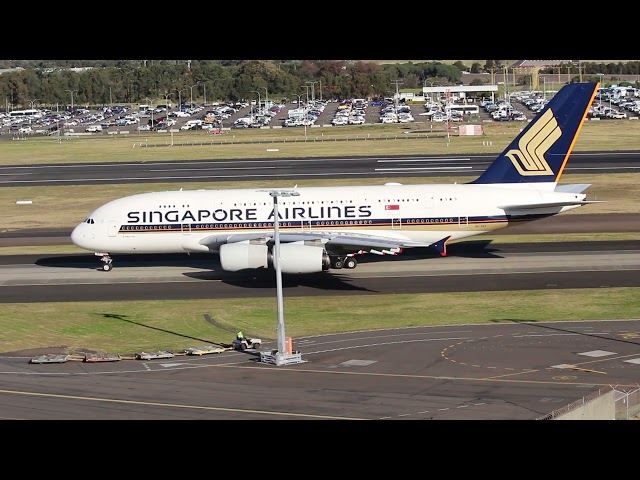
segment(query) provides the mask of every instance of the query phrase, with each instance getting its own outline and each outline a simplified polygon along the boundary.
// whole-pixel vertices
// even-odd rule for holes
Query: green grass
[[[158,301],[4,304],[0,316],[0,352],[15,352],[21,350],[51,347],[62,348],[68,353],[92,352],[129,354],[144,350],[178,350],[210,343],[229,344],[237,330],[266,339],[275,339],[277,319],[275,298],[256,298],[247,303],[246,299]],[[306,336],[338,332],[430,325],[620,319],[636,318],[640,309],[640,288],[609,288],[589,291],[588,295],[582,290],[519,291],[517,295],[506,295],[502,292],[456,293],[432,293],[412,295],[367,295],[343,297],[326,296],[285,299],[285,334],[295,339]],[[202,317],[208,313],[219,326],[213,326]]]
[[[53,163],[69,164],[75,163],[185,160],[212,159],[268,158],[361,155],[435,154],[457,154],[498,153],[505,149],[525,124],[508,122],[483,123],[484,136],[457,136],[457,126],[448,135],[441,124],[432,126],[427,122],[417,122],[412,124],[398,124],[308,128],[305,136],[304,129],[290,128],[259,130],[251,129],[231,130],[217,136],[201,132],[162,133],[154,132],[150,135],[104,135],[58,140],[54,137],[28,137],[25,141],[0,141],[0,165],[33,165]],[[640,150],[640,121],[626,120],[586,122],[576,143],[575,151],[599,151]],[[367,141],[378,137],[386,141]]]

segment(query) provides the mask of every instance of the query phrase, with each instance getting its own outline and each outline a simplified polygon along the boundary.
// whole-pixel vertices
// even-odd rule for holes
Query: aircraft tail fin
[[[569,83],[560,89],[547,104],[495,160],[476,180],[468,182],[474,184],[507,184],[522,183],[533,184],[541,188],[553,189],[560,178],[574,146],[599,86],[598,82]]]

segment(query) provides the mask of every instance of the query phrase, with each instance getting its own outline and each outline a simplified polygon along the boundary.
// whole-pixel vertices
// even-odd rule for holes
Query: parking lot
[[[495,109],[487,110],[479,104],[479,113],[457,116],[444,113],[442,103],[432,108],[438,113],[430,116],[424,102],[420,102],[404,105],[390,101],[369,101],[362,99],[354,99],[338,102],[312,98],[299,107],[296,102],[280,103],[269,101],[230,102],[225,104],[185,105],[179,109],[174,105],[145,105],[90,108],[76,108],[73,112],[63,111],[39,111],[34,116],[33,109],[23,111],[24,117],[15,111],[1,119],[0,137],[5,139],[39,135],[87,134],[100,135],[119,133],[151,133],[155,130],[161,131],[210,130],[217,134],[223,129],[246,128],[298,128],[315,125],[334,125],[375,124],[401,122],[441,123],[448,120],[473,123],[503,120],[528,121],[537,113],[525,99],[513,97],[506,108],[507,116],[496,116]],[[638,113],[630,111],[630,116],[637,117]],[[335,118],[339,116],[343,117],[339,124]],[[537,98],[543,106],[545,99]]]

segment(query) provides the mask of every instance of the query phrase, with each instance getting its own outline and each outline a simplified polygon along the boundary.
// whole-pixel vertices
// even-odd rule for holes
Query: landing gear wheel
[[[340,258],[338,258],[332,261],[332,267],[335,269],[341,269],[344,267],[344,263],[342,259]]]
[[[357,260],[353,257],[349,257],[345,260],[344,265],[344,267],[348,269],[354,269],[357,265]]]
[[[107,254],[106,254],[101,257],[101,261],[103,262],[102,270],[104,271],[108,271],[112,270],[113,266],[112,264],[113,262],[112,258]]]

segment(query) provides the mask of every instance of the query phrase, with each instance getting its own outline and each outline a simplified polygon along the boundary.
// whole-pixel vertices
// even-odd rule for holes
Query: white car
[[[142,124],[137,127],[138,131],[150,131],[151,129],[149,125],[147,124]]]

